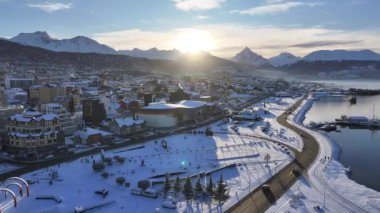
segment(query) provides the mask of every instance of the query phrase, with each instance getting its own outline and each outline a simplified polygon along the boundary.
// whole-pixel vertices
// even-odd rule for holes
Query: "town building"
[[[191,95],[183,91],[183,89],[179,88],[174,92],[170,93],[169,100],[171,102],[178,102],[184,100],[189,100],[191,96]]]
[[[12,106],[0,108],[0,124],[3,128],[8,121],[8,118],[13,115],[22,113],[24,111],[24,107],[19,105],[15,105],[17,106]]]
[[[135,110],[135,115],[142,119],[146,121],[147,127],[156,128],[171,128],[179,126],[193,123],[197,123],[204,119],[208,108],[206,102],[185,100],[179,102],[175,104],[165,103],[155,102],[157,103],[152,103],[145,107]]]
[[[98,99],[94,98],[90,98],[82,100],[83,119],[86,123],[93,124],[98,124],[102,121],[106,119],[106,112],[104,104]]]
[[[68,94],[70,95],[61,96],[57,96],[54,101],[55,103],[59,103],[60,104],[64,107],[71,113],[73,113],[79,110],[81,106],[80,95],[74,94]]]
[[[111,120],[109,124],[109,129],[116,134],[123,137],[136,135],[137,134],[142,132],[145,128],[145,122],[144,120],[137,117],[129,117],[125,118],[116,118]]]
[[[11,77],[9,76],[5,78],[5,88],[7,89],[16,88],[20,88],[26,90],[27,90],[31,87],[36,84],[38,84],[38,79],[35,77]]]
[[[29,102],[36,105],[41,104],[45,104],[54,102],[56,97],[61,96],[65,96],[66,94],[66,88],[55,84],[46,84],[44,85],[36,85],[31,87],[29,93]]]
[[[17,114],[9,117],[6,127],[8,134],[8,152],[23,158],[28,158],[32,156],[43,156],[44,154],[48,155],[55,152],[59,147],[64,145],[64,134],[61,128],[61,124],[59,118],[56,114],[43,114],[37,111],[31,110],[27,110],[21,114]]]
[[[62,129],[64,132],[66,136],[72,135],[76,130],[77,130],[78,126],[74,121],[74,120],[70,112],[67,111],[66,108],[59,104],[55,103],[51,103],[47,104],[44,104],[40,106],[42,112],[46,114],[56,114],[58,117],[60,121]]]
[[[76,142],[79,143],[86,145],[99,144],[106,144],[112,142],[112,138],[113,134],[112,133],[101,130],[88,127],[86,127],[82,129],[77,131],[74,133],[74,137]]]
[[[153,94],[149,93],[145,93],[143,96],[144,102],[144,106],[147,106],[154,101],[153,98],[154,100]]]

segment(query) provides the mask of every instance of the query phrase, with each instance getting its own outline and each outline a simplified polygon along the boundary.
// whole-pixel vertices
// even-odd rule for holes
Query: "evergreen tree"
[[[171,189],[171,185],[169,179],[169,174],[166,174],[165,181],[164,180],[163,190],[166,197],[168,191]]]
[[[195,187],[195,191],[197,194],[201,194],[203,190],[203,187],[200,181],[200,177],[198,175],[197,181]]]
[[[179,175],[177,175],[173,188],[176,193],[176,196],[179,191],[180,193],[182,186],[181,188],[181,184],[180,180]]]
[[[269,160],[271,159],[271,156],[268,154],[267,153],[264,157],[264,158],[266,162],[266,163],[267,168],[269,164]]]
[[[184,184],[183,189],[183,193],[185,196],[187,201],[191,200],[193,198],[194,194],[194,193],[190,177],[187,177]]]
[[[229,197],[228,192],[229,194],[229,191],[226,184],[224,183],[222,175],[221,174],[220,179],[217,184],[217,186],[215,192],[215,198],[218,202],[219,204],[224,201]]]
[[[206,190],[210,196],[213,196],[214,194],[214,186],[215,188],[212,178],[210,174],[209,180],[207,185]]]

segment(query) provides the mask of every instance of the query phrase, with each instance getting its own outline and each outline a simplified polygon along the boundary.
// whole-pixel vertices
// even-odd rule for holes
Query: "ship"
[[[348,101],[352,104],[356,104],[357,100],[357,97],[352,95],[351,94],[348,98]]]

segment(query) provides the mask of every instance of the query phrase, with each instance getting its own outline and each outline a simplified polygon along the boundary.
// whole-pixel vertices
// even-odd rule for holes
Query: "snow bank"
[[[348,202],[352,202],[359,206],[363,210],[370,212],[380,212],[380,193],[356,182],[348,178],[347,174],[347,170],[338,160],[341,150],[339,146],[327,135],[319,132],[315,132],[311,130],[306,130],[309,132],[317,139],[320,144],[322,154],[320,153],[318,160],[322,155],[327,156],[331,155],[332,160],[330,160],[326,163],[321,159],[314,162],[314,173],[321,171],[322,174],[313,174],[320,180],[325,178],[327,186],[325,187],[334,191],[335,197],[338,196],[344,197]],[[302,125],[305,115],[312,106],[312,105],[317,98],[309,96],[301,105],[291,120],[298,125]],[[345,205],[350,206],[347,202]],[[311,185],[319,185],[315,183]],[[307,129],[302,126],[302,128]]]

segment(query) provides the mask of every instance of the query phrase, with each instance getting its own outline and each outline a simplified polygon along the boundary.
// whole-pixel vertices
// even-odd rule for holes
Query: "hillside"
[[[26,46],[16,43],[4,40],[0,40],[0,63],[15,65],[31,64],[37,69],[42,68],[47,69],[50,67],[70,66],[75,70],[113,70],[122,71],[128,73],[141,73],[162,72],[166,73],[181,72],[208,72],[224,70],[230,71],[236,68],[234,63],[208,54],[200,54],[195,57],[185,56],[176,61],[168,60],[154,60],[143,58],[137,58],[121,55],[112,55],[92,53],[82,53],[60,52],[56,52],[36,47]]]

